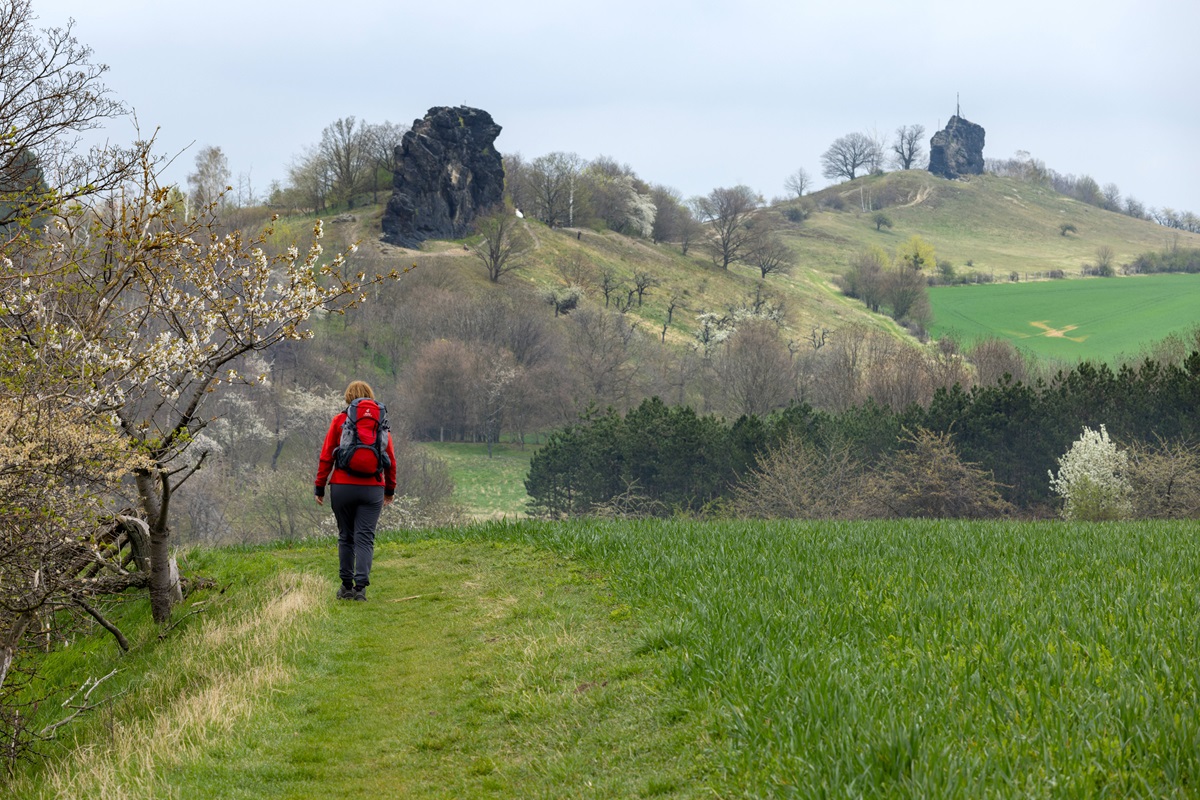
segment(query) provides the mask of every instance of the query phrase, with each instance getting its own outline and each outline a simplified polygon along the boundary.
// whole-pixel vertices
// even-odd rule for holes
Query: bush
[[[1164,442],[1160,441],[1154,446],[1137,443],[1129,449],[1128,474],[1133,490],[1132,500],[1135,516],[1140,519],[1192,519],[1200,517],[1200,446]]]
[[[906,518],[937,518],[981,519],[1009,516],[1013,511],[1011,504],[1004,500],[992,475],[975,464],[962,461],[949,435],[919,428],[905,436],[904,448],[892,454],[883,467],[877,473],[871,493],[882,510],[891,515]]]
[[[741,479],[735,487],[733,505],[738,515],[766,519],[852,519],[870,516],[864,503],[865,485],[864,471],[844,445],[820,447],[806,442],[794,434],[789,434],[783,441],[760,456],[754,469]]]
[[[790,222],[798,224],[804,222],[811,216],[813,209],[810,203],[805,202],[800,204],[786,207],[781,212],[784,218]]]
[[[1194,273],[1200,272],[1200,248],[1173,248],[1162,252],[1145,253],[1137,256],[1127,268],[1129,272],[1146,274],[1150,273],[1171,272]]]
[[[1057,475],[1050,471],[1050,488],[1064,500],[1062,515],[1065,520],[1102,521],[1127,519],[1133,516],[1132,488],[1127,478],[1128,456],[1109,439],[1105,426],[1101,424],[1099,432],[1085,427],[1081,436],[1058,461],[1060,468]]]

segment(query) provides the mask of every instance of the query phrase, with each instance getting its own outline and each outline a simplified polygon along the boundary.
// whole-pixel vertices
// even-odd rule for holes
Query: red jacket
[[[344,411],[334,417],[326,436],[319,458],[319,463],[315,483],[315,495],[323,498],[326,483],[374,486],[383,485],[385,489],[385,496],[393,496],[396,488],[396,461],[392,436],[388,435],[387,452],[389,462],[382,479],[374,476],[363,478],[334,467],[334,451],[340,444],[342,427],[347,415]]]

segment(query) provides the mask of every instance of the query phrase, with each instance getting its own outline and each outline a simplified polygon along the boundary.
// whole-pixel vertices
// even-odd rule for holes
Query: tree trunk
[[[157,475],[147,471],[136,475],[136,482],[150,534],[150,574],[149,578],[150,596],[153,619],[160,624],[169,620],[173,606],[182,600],[176,563],[170,552],[170,531],[168,523],[170,488],[169,479],[161,473]]]
[[[26,611],[17,613],[5,630],[0,630],[0,687],[3,687],[8,672],[15,657],[16,651],[20,641],[26,630],[34,618],[34,611]]]

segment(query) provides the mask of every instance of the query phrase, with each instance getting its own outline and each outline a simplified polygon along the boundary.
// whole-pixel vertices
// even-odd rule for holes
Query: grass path
[[[595,579],[571,561],[514,545],[421,543],[379,545],[367,604],[333,600],[334,581],[329,580],[329,612],[316,619],[294,666],[294,676],[228,736],[217,739],[194,758],[160,776],[175,796],[236,798],[405,797],[570,797],[707,796],[703,713],[681,706],[664,693],[660,655],[639,652],[636,620],[628,607],[615,602]],[[287,568],[332,574],[335,558],[328,548],[276,552]]]

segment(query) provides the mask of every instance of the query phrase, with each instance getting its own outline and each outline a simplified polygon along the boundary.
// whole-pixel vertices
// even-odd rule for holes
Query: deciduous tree
[[[906,170],[922,167],[923,158],[923,140],[925,133],[924,127],[918,124],[900,126],[896,131],[896,138],[891,147],[894,162],[899,169]]]
[[[82,150],[79,146],[83,134],[126,112],[102,81],[108,67],[94,62],[92,50],[74,37],[72,23],[63,28],[36,29],[30,0],[3,0],[0,4],[0,225],[11,230],[10,222],[37,220],[60,204],[117,187],[138,163],[137,149],[105,145]]]
[[[1080,437],[1058,461],[1059,471],[1050,473],[1050,488],[1064,500],[1062,515],[1067,520],[1097,521],[1127,519],[1133,514],[1132,488],[1126,476],[1128,468],[1128,455],[1111,440],[1104,424],[1097,431],[1085,426]]]
[[[271,229],[250,240],[237,231],[219,235],[211,205],[206,213],[184,220],[168,189],[158,186],[148,149],[138,178],[118,200],[67,209],[17,265],[9,264],[0,279],[8,295],[28,280],[20,304],[7,306],[3,325],[40,344],[63,342],[79,360],[69,386],[79,406],[104,418],[112,418],[148,465],[132,475],[139,503],[138,517],[149,527],[152,605],[156,619],[167,619],[172,603],[170,498],[198,465],[185,455],[208,420],[203,410],[222,384],[255,378],[238,372],[242,357],[284,341],[309,336],[306,323],[313,314],[342,309],[364,299],[363,288],[376,278],[347,274],[343,257],[323,258],[320,222],[306,251],[293,247],[272,259],[265,252]]]
[[[855,132],[837,138],[821,157],[822,174],[829,179],[845,178],[852,181],[860,171],[882,163],[882,153],[878,143],[863,133]]]
[[[353,209],[355,195],[366,186],[369,172],[373,164],[371,156],[371,141],[364,123],[352,116],[335,120],[323,130],[317,150],[328,167],[330,179],[330,195],[335,203],[344,203]]]
[[[574,225],[576,209],[576,193],[585,162],[578,154],[559,151],[538,157],[528,165],[527,175],[530,198],[534,205],[533,214],[549,227],[570,226]]]
[[[751,223],[762,201],[761,197],[747,186],[741,185],[733,187],[713,189],[708,195],[694,198],[692,202],[697,218],[709,227],[708,244],[714,263],[727,270],[730,264],[749,254],[758,235]]]
[[[723,393],[727,400],[729,412],[735,416],[752,414],[762,416],[785,405],[795,397],[797,381],[794,363],[786,344],[781,337],[778,326],[765,319],[751,319],[740,323],[735,333],[729,338],[720,354],[717,367]]]
[[[798,200],[811,188],[811,178],[804,168],[799,168],[785,180],[784,186],[786,190],[794,194]]]
[[[187,178],[190,187],[189,200],[195,208],[200,209],[213,203],[224,206],[227,190],[231,188],[231,173],[228,160],[219,146],[205,146],[195,155],[195,171],[189,174]]]
[[[775,231],[771,230],[764,230],[759,232],[758,237],[746,260],[760,271],[761,278],[765,280],[770,275],[775,274],[784,275],[791,271],[794,264],[794,257],[792,252]]]
[[[365,144],[373,202],[377,202],[379,189],[390,187],[394,176],[395,168],[395,152],[410,126],[385,121],[381,123],[367,124],[365,128]]]
[[[476,234],[481,236],[480,242],[471,248],[471,252],[483,265],[491,282],[498,282],[501,277],[522,267],[526,256],[532,247],[529,237],[522,226],[522,222],[512,209],[501,204],[476,220]]]

